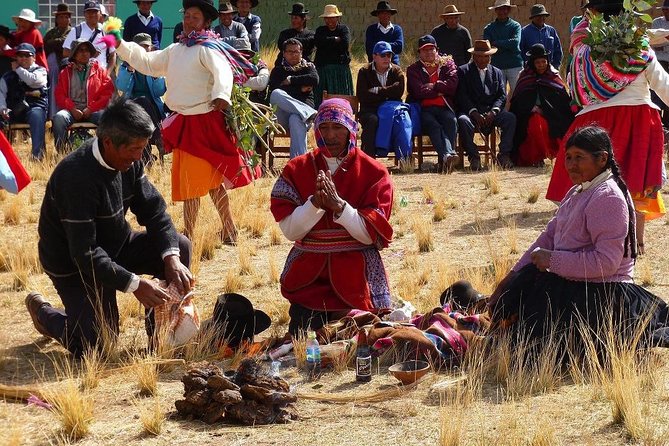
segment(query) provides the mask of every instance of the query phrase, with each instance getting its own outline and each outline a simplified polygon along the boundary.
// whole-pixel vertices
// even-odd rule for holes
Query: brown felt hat
[[[473,47],[468,49],[469,53],[481,55],[491,55],[497,53],[498,49],[491,46],[490,42],[487,40],[476,40]]]
[[[454,5],[446,5],[444,8],[444,12],[439,16],[441,17],[454,16],[458,16],[464,14],[464,12],[458,11],[457,7]]]

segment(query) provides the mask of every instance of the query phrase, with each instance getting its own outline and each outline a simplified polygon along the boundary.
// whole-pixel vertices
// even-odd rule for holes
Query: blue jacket
[[[504,108],[506,101],[506,80],[502,71],[492,65],[488,65],[485,77],[485,88],[481,81],[478,69],[473,61],[458,68],[458,78],[457,101],[459,113],[467,115],[474,109],[482,113],[486,113],[494,108],[501,110]]]
[[[131,73],[128,69],[128,64],[124,62],[121,66],[118,73],[115,84],[118,90],[120,91],[129,98],[133,98],[133,91],[136,75],[143,75],[136,71]],[[153,100],[162,115],[164,115],[164,104],[162,97],[166,91],[166,85],[165,80],[162,76],[158,78],[146,75],[147,84]]]
[[[373,49],[375,44],[380,41],[384,41],[390,44],[394,55],[391,62],[398,66],[400,62],[399,55],[402,53],[404,41],[402,28],[397,24],[393,24],[393,29],[386,34],[381,32],[378,27],[379,23],[375,23],[367,28],[365,36],[365,43],[366,53],[368,57],[368,61],[372,62]]]
[[[123,31],[123,40],[132,41],[135,35],[141,33],[148,33],[152,38],[152,43],[155,48],[159,49],[161,44],[163,24],[161,18],[154,15],[147,26],[142,23],[136,13],[126,19]]]
[[[536,27],[533,23],[531,23],[522,28],[520,50],[524,62],[527,62],[528,58],[526,54],[534,44],[541,43],[550,54],[549,61],[554,68],[558,69],[562,59],[563,53],[560,40],[556,30],[552,26],[546,25],[541,28]]]
[[[261,29],[262,21],[260,17],[251,13],[245,17],[240,17],[236,12],[232,19],[237,22],[242,23],[245,27],[248,33],[248,37],[251,45],[252,50],[256,53],[260,51],[260,41]]]

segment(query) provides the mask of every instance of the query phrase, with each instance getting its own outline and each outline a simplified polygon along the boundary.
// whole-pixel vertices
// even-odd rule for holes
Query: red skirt
[[[181,151],[200,159],[208,164],[209,169],[197,168],[203,163],[179,162],[184,160],[188,161],[188,157],[175,156],[172,175],[173,183],[173,200],[178,201],[205,195],[209,190],[200,190],[199,184],[219,183],[224,185],[228,188],[235,188],[247,185],[260,176],[261,172],[259,166],[255,169],[250,168],[247,162],[247,154],[237,146],[234,135],[228,130],[224,114],[218,111],[212,111],[206,114],[192,115],[173,114],[163,121],[162,135],[166,151]],[[216,178],[210,180],[203,181],[203,176],[212,177],[212,170],[216,170]]]
[[[545,158],[553,159],[557,155],[559,148],[559,139],[550,137],[549,132],[549,128],[547,120],[540,113],[532,113],[528,121],[527,136],[519,148],[518,152],[518,156],[515,164],[519,166],[534,166],[538,164],[542,164]]]
[[[617,106],[603,108],[577,116],[563,138],[545,198],[554,201],[561,201],[573,185],[567,173],[564,160],[565,154],[565,145],[570,136],[579,128],[589,125],[598,125],[607,131],[612,141],[614,156],[620,167],[622,176],[632,195],[658,196],[656,192],[662,186],[662,159],[664,144],[664,138],[660,116],[657,110],[647,105],[637,106]]]

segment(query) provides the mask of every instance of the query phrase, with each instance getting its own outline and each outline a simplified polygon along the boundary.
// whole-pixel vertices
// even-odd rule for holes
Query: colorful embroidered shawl
[[[588,33],[589,21],[585,17],[573,30],[570,51],[573,57],[568,80],[573,100],[581,107],[603,103],[620,92],[631,83],[644,71],[653,58],[653,53],[648,50],[642,50],[639,60],[629,56],[627,67],[623,68],[614,66],[611,61],[598,62],[592,59],[590,46],[583,42]]]
[[[178,37],[179,42],[189,47],[198,44],[202,45],[220,52],[224,55],[230,64],[233,73],[234,83],[242,85],[250,78],[258,74],[259,68],[247,60],[244,56],[231,46],[223,41],[218,39],[218,35],[210,30],[205,30],[199,33],[193,31],[187,36],[183,33]]]

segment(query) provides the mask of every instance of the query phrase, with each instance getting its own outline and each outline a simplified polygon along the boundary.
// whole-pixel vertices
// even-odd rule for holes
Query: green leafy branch
[[[595,61],[600,62],[609,60],[618,70],[627,71],[630,67],[630,61],[642,61],[641,52],[649,47],[646,35],[647,26],[652,22],[652,18],[649,14],[644,12],[650,10],[657,0],[623,0],[623,10],[619,15],[610,17],[608,23],[602,14],[595,14],[591,17],[587,36],[583,42],[591,47],[591,55]]]

